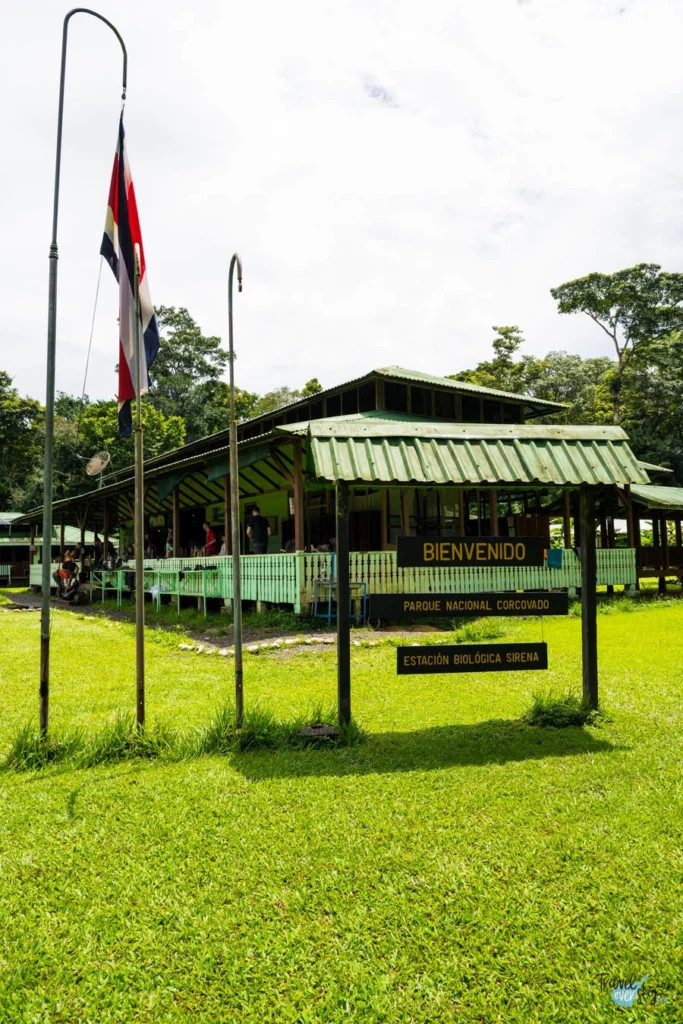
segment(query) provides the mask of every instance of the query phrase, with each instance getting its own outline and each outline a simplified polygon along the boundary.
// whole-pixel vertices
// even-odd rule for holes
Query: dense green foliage
[[[548,620],[549,672],[397,678],[393,647],[353,648],[353,707],[368,737],[360,746],[325,750],[264,750],[235,754],[215,711],[233,692],[230,661],[180,652],[152,631],[147,648],[149,714],[168,729],[214,726],[215,754],[179,761],[150,756],[117,763],[115,755],[130,734],[115,716],[135,703],[133,627],[62,612],[54,614],[52,711],[55,730],[80,729],[99,737],[107,762],[97,767],[0,774],[0,917],[0,1018],[3,1022],[152,1021],[396,1024],[409,1021],[601,1024],[626,1012],[611,1004],[607,977],[642,978],[669,1001],[652,1009],[639,1000],[632,1019],[679,1021],[683,988],[680,974],[683,714],[683,607],[672,601],[630,613],[599,617],[601,690],[610,714],[599,726],[559,729],[534,727],[520,720],[539,686],[578,690],[580,676],[580,620]],[[316,703],[328,708],[336,691],[334,650],[306,650],[245,659],[246,702],[290,721]],[[0,756],[22,722],[37,711],[39,628],[33,615],[2,613],[0,660],[4,711],[0,727]],[[539,639],[537,621],[508,622],[511,639]]]
[[[7,510],[12,508],[17,490],[21,488],[34,462],[40,457],[40,432],[42,424],[42,410],[38,401],[22,398],[12,384],[12,380],[6,372],[0,370],[0,509]]]
[[[146,458],[162,454],[191,441],[229,427],[229,388],[224,379],[229,358],[218,336],[205,336],[186,309],[161,306],[156,310],[161,336],[160,350],[152,368],[152,380],[149,396],[143,404]],[[85,462],[97,451],[108,450],[111,456],[111,469],[123,469],[133,463],[133,439],[119,436],[116,401],[92,401],[59,392],[55,403],[54,494],[56,500],[91,489],[92,483],[84,472]],[[44,447],[44,419],[42,406],[37,401],[21,398],[6,373],[0,371],[0,509],[27,510],[42,504],[42,454]],[[238,420],[244,420],[322,391],[319,381],[314,377],[300,390],[283,387],[262,395],[236,388],[236,413]]]
[[[553,422],[585,424],[614,422],[614,390],[618,364],[607,357],[585,358],[564,352],[551,352],[543,358],[518,354],[524,339],[519,327],[494,327],[493,358],[454,375],[454,379],[565,403],[568,409],[549,418]],[[618,383],[620,424],[626,429],[634,452],[641,459],[671,468],[675,472],[669,482],[683,484],[683,332],[674,332],[646,345],[641,345],[627,363]]]
[[[614,347],[617,360],[611,379],[612,407],[613,422],[618,423],[621,417],[621,395],[625,374],[637,354],[647,356],[647,349],[654,343],[683,329],[683,274],[663,272],[658,264],[640,264],[611,274],[593,273],[550,290],[561,314],[583,313],[596,323],[610,339]]]

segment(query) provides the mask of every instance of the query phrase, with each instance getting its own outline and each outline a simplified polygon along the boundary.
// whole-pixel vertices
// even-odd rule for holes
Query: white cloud
[[[613,270],[647,259],[680,270],[681,145],[678,118],[683,90],[678,47],[683,27],[683,8],[673,0],[527,0],[491,0],[478,4],[368,0],[230,5],[200,0],[190,9],[180,2],[121,1],[100,9],[117,24],[129,47],[128,141],[147,253],[152,298],[158,303],[186,305],[207,333],[227,334],[227,266],[235,248],[244,259],[244,293],[234,300],[239,383],[253,390],[299,385],[313,375],[328,385],[390,362],[446,374],[488,354],[492,324],[519,323],[537,355],[558,346],[585,354],[609,351],[591,323],[557,316],[548,288],[594,269]],[[43,398],[48,260],[61,17],[53,1],[6,4],[0,210],[4,246],[0,290],[2,361],[22,391]],[[115,39],[96,20],[77,16],[70,32],[60,228],[58,388],[80,393],[119,105],[120,56]],[[113,395],[117,352],[115,284],[104,267],[88,388],[92,396]]]

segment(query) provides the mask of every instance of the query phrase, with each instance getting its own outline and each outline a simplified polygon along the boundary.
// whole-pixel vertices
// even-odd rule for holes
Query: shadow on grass
[[[511,720],[491,720],[469,725],[440,726],[407,732],[367,733],[365,742],[357,746],[327,750],[246,751],[232,758],[232,766],[251,781],[279,778],[358,775],[437,770],[461,766],[474,766],[559,757],[607,754],[628,748],[610,743],[579,727],[556,730],[542,729]]]

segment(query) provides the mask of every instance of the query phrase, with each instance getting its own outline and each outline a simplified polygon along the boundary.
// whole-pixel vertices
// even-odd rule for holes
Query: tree
[[[199,326],[184,307],[180,308],[161,306],[155,310],[161,337],[159,352],[151,369],[152,383],[148,400],[167,417],[181,417],[185,420],[187,439],[194,440],[227,426],[228,418],[224,382],[220,379],[228,364],[229,355],[221,346],[220,337],[203,335]]]
[[[665,482],[683,486],[683,417],[681,413],[683,406],[683,334],[677,332],[668,337],[658,340],[635,355],[624,377],[622,423],[628,434],[631,447],[640,459],[669,467],[674,470],[674,477]]]
[[[132,466],[134,459],[133,438],[124,438],[119,434],[117,401],[98,401],[90,404],[83,413],[80,423],[81,449],[89,456],[103,450],[110,452],[112,467],[118,470]],[[150,402],[142,401],[142,412],[144,435],[144,459],[152,458],[182,446],[186,440],[185,424],[181,416],[167,416]]]
[[[301,397],[304,398],[312,396],[321,392],[324,389],[317,378],[311,378],[304,386],[301,392]]]
[[[494,351],[493,359],[479,363],[475,369],[462,371],[451,376],[451,378],[484,387],[524,394],[528,389],[529,379],[536,361],[534,356],[524,356],[515,362],[514,357],[525,340],[518,326],[493,326],[495,334],[492,344]]]
[[[566,404],[568,408],[552,415],[553,421],[577,424],[609,423],[612,417],[611,382],[616,363],[607,357],[601,357],[584,359],[580,356],[562,351],[552,351],[542,359],[536,360],[528,381],[529,393],[537,398]]]
[[[12,385],[12,379],[5,371],[0,371],[0,508],[10,510],[22,500],[24,488],[40,458],[41,452],[43,409],[38,401],[22,397]]]
[[[663,272],[659,265],[643,263],[612,274],[594,273],[551,289],[551,294],[558,303],[558,311],[562,314],[585,313],[605,332],[613,343],[617,359],[617,367],[612,379],[613,422],[618,423],[620,419],[621,392],[625,373],[636,352],[675,331],[683,330],[683,274]]]

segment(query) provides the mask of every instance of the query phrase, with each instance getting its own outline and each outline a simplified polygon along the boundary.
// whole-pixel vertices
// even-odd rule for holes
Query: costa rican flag
[[[139,245],[140,251],[141,273],[139,288],[141,323],[141,394],[147,393],[149,385],[149,370],[159,349],[159,333],[149,290],[143,246],[134,189],[126,150],[123,120],[121,116],[115,157],[110,187],[105,227],[100,253],[108,262],[119,284],[119,332],[120,336],[118,406],[119,430],[121,435],[128,437],[132,434],[131,400],[135,398],[134,322],[135,310],[134,281],[134,246]]]

